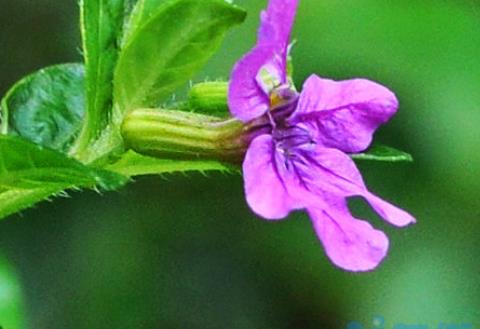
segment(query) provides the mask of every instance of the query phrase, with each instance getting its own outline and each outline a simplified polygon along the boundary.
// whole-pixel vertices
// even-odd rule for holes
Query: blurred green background
[[[417,215],[418,225],[400,230],[383,224],[364,203],[354,199],[352,207],[357,215],[369,218],[374,225],[386,231],[391,240],[391,250],[387,259],[375,272],[363,274],[346,273],[334,267],[325,256],[306,215],[299,213],[280,223],[269,223],[255,217],[244,202],[241,176],[209,173],[208,177],[195,174],[143,178],[119,192],[100,197],[92,192],[71,193],[71,197],[44,203],[0,222],[0,325],[3,329],[180,328],[345,328],[352,319],[362,323],[364,328],[393,328],[395,324],[423,324],[433,329],[444,323],[480,325],[480,135],[480,4],[473,0],[302,0],[294,34],[298,42],[294,50],[295,78],[298,86],[311,73],[337,79],[364,77],[379,81],[395,90],[401,101],[401,110],[394,120],[379,131],[376,139],[414,154],[415,163],[397,165],[369,163],[359,164],[371,190]],[[0,0],[0,94],[23,75],[50,64],[81,60],[77,0]],[[254,44],[259,10],[267,4],[265,0],[237,0],[250,13],[246,23],[229,35],[218,54],[195,80],[227,78],[234,62]],[[377,316],[383,317],[386,324],[372,323]]]

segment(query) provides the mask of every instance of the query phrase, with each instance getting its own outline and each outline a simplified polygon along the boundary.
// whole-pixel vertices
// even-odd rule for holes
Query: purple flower
[[[305,209],[310,216],[315,230],[332,262],[341,268],[352,271],[366,271],[375,268],[387,254],[388,240],[384,233],[375,229],[367,222],[353,217],[347,206],[347,197],[360,196],[366,199],[376,212],[388,222],[399,227],[414,223],[415,219],[408,213],[382,200],[367,189],[359,171],[347,153],[356,153],[365,150],[371,143],[375,130],[394,115],[398,107],[398,102],[394,94],[386,88],[371,81],[360,79],[337,82],[313,75],[306,81],[299,95],[288,76],[287,67],[290,35],[299,0],[271,0],[267,9],[261,15],[261,24],[256,46],[236,64],[232,73],[229,95],[229,104],[232,115],[255,129],[257,135],[250,144],[243,165],[244,181],[247,202],[255,213],[267,219],[277,220],[286,217],[291,210]]]

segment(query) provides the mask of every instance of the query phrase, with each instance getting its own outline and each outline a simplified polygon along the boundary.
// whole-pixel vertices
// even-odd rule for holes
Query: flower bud
[[[122,125],[122,134],[126,147],[139,153],[159,157],[193,159],[200,159],[219,160],[237,163],[241,161],[249,142],[249,134],[245,134],[247,129],[241,122],[234,119],[223,120],[219,118],[196,113],[172,110],[156,109],[139,109],[131,112],[126,116]]]
[[[200,110],[204,113],[221,117],[224,117],[228,115],[228,103],[227,99],[228,89],[228,82],[205,82],[194,85],[190,91],[188,97],[188,105],[191,110],[196,111]]]

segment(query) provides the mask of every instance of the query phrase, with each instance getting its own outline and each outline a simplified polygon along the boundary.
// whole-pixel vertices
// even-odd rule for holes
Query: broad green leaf
[[[92,157],[87,153],[92,152],[91,147],[93,142],[104,132],[104,128],[111,124],[112,119],[116,118],[112,104],[113,82],[113,73],[118,57],[120,39],[124,22],[125,6],[130,4],[125,0],[82,0],[80,4],[81,18],[81,28],[83,43],[83,51],[85,64],[87,109],[83,129],[72,153],[78,157],[87,161]],[[98,154],[102,151],[95,150]]]
[[[7,329],[24,329],[26,324],[25,319],[25,312],[22,289],[17,276],[14,270],[5,257],[0,254],[0,327]]]
[[[53,150],[45,148],[14,136],[0,136],[0,217],[13,213],[44,199],[53,194],[57,194],[66,189],[79,188],[98,188],[106,190],[114,190],[124,185],[128,179],[120,174],[104,170],[88,167],[73,159],[67,157],[63,154]]]
[[[154,14],[157,8],[168,0],[138,0],[132,11],[127,24],[124,29],[123,40],[128,40],[134,31],[138,30],[141,24],[148,23],[148,17]]]
[[[67,152],[71,146],[81,127],[85,109],[84,102],[84,77],[83,64],[63,64],[49,67],[36,72],[22,79],[10,89],[1,102],[2,112],[2,134],[18,135],[35,143],[63,152]]]
[[[218,48],[227,30],[231,27],[242,22],[246,16],[244,11],[222,0],[172,0],[166,2],[144,17],[127,39],[120,55],[114,78],[114,91],[115,101],[123,111],[144,107],[155,107],[178,87],[187,81],[202,67]]]
[[[152,157],[141,155],[133,151],[128,151],[115,163],[107,167],[107,169],[128,177],[144,175],[166,174],[167,173],[197,171],[201,172],[210,171],[232,171],[232,168],[217,161],[210,161],[196,160],[186,161],[166,159],[159,159]]]
[[[368,150],[363,153],[355,154],[351,155],[352,158],[356,160],[368,160],[390,162],[413,162],[413,157],[409,154],[391,147],[379,144],[373,144]]]

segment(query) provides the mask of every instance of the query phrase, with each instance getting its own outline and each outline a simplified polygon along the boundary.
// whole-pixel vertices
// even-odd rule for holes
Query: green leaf
[[[84,102],[84,77],[83,64],[63,64],[49,67],[36,72],[21,80],[11,88],[2,100],[2,134],[18,135],[35,143],[63,152],[67,152],[71,146],[81,127],[85,109]]]
[[[222,0],[171,0],[157,7],[147,15],[142,17],[139,23],[134,23],[120,55],[114,78],[114,91],[115,101],[123,111],[144,107],[155,107],[178,87],[187,81],[202,67],[218,48],[227,30],[231,27],[242,22],[246,16],[244,11]],[[137,3],[137,7],[148,2],[144,1]]]
[[[125,41],[129,39],[134,31],[138,30],[141,24],[144,24],[148,22],[148,17],[152,16],[158,8],[161,5],[168,0],[138,0],[133,8],[127,24],[124,29],[123,40]]]
[[[0,217],[13,213],[44,199],[53,194],[57,194],[66,189],[79,188],[100,188],[104,190],[114,190],[124,185],[128,179],[120,174],[95,168],[88,167],[73,159],[69,158],[63,154],[53,150],[45,148],[14,136],[0,136]]]
[[[102,153],[101,151],[91,149],[92,142],[99,138],[106,127],[110,125],[113,119],[121,120],[115,113],[112,105],[113,83],[113,72],[118,59],[119,43],[124,23],[124,15],[129,2],[124,0],[82,0],[80,4],[81,14],[81,27],[83,43],[83,52],[85,61],[87,109],[83,129],[73,152],[76,156],[87,161],[91,160],[90,152]]]
[[[351,157],[356,160],[368,160],[390,162],[413,162],[413,157],[409,154],[391,147],[379,144],[373,144],[368,150],[363,153],[356,154],[352,154]]]
[[[166,174],[167,173],[184,172],[197,171],[201,172],[210,171],[224,171],[222,172],[232,171],[231,167],[216,161],[212,161],[196,160],[186,161],[166,159],[159,159],[152,157],[141,155],[131,150],[126,153],[115,163],[107,167],[107,169],[128,177],[144,175]]]
[[[104,170],[88,167],[73,159],[66,157],[65,155],[53,150],[45,148],[16,137],[8,136],[0,136],[0,187],[28,188],[41,186],[44,184],[66,184],[72,187],[87,187],[92,188],[98,185],[102,189],[109,190],[117,188],[121,186],[125,183],[125,178],[119,175]]]
[[[41,201],[45,200],[54,195],[61,193],[66,187],[60,185],[50,184],[43,187],[33,188],[0,188],[0,220],[23,209],[29,208]]]
[[[124,0],[124,15],[123,22],[124,20],[122,35],[122,40],[126,39],[125,38],[125,35],[128,29],[129,23],[133,14],[133,11],[138,1],[139,0]],[[123,42],[120,43],[123,44]]]

